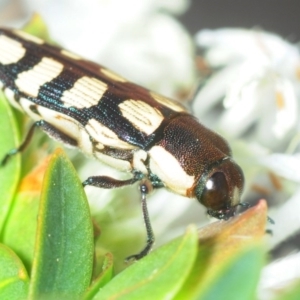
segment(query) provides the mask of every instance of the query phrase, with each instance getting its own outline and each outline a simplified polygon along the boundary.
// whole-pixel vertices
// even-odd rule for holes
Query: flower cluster
[[[268,198],[271,209],[268,214],[275,220],[274,233],[269,240],[270,249],[279,248],[276,254],[280,256],[296,247],[287,242],[285,247],[279,246],[290,237],[299,233],[300,227],[299,211],[300,207],[300,196],[299,185],[300,181],[299,130],[300,121],[299,117],[300,97],[300,53],[298,45],[289,43],[277,35],[256,29],[220,29],[216,30],[200,30],[196,36],[196,42],[203,54],[203,58],[209,71],[196,95],[193,108],[197,116],[229,137],[239,139],[242,146],[236,149],[248,181],[246,197],[253,198],[253,192],[257,187],[264,188],[263,196]],[[279,286],[278,282],[285,285],[299,277],[296,267],[288,272],[295,274],[287,279],[282,275],[287,273],[285,268],[298,265],[290,261],[296,261],[299,255],[294,255],[285,261],[275,262],[265,270],[260,288],[262,297],[267,299]]]
[[[208,65],[214,70],[212,75],[207,81],[196,97],[194,108],[197,114],[202,118],[218,101],[222,101],[224,109],[219,119],[218,127],[235,137],[241,136],[251,130],[251,139],[271,149],[281,148],[286,149],[287,143],[298,131],[299,121],[300,71],[300,55],[298,47],[287,42],[278,36],[258,30],[234,29],[220,29],[218,30],[201,30],[196,37],[196,42],[205,52],[205,59]]]

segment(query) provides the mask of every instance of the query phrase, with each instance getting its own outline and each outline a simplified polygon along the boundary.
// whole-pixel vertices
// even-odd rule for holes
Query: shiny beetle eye
[[[230,159],[226,159],[215,164],[207,170],[205,174],[200,177],[194,189],[194,194],[198,201],[204,205],[208,210],[208,214],[219,219],[227,219],[234,215],[235,207],[240,204],[240,196],[243,190],[244,180],[243,173],[240,167]]]
[[[201,201],[206,207],[210,207],[216,209],[221,209],[226,208],[226,204],[229,197],[229,190],[227,182],[225,177],[223,173],[219,172],[216,172],[208,179],[203,190],[201,198]]]

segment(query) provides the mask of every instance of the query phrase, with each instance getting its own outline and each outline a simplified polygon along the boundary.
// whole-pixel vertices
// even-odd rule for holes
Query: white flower
[[[235,137],[240,136],[248,130],[252,125],[256,125],[252,138],[261,144],[273,149],[282,146],[286,146],[286,143],[298,129],[299,123],[300,69],[300,56],[298,47],[287,42],[278,36],[257,30],[233,29],[221,29],[217,30],[201,30],[196,37],[197,44],[205,50],[205,60],[211,68],[216,70],[203,86],[196,97],[194,107],[195,113],[203,119],[219,100],[223,101],[224,110],[217,122],[216,127]]]
[[[183,91],[189,91],[194,80],[193,42],[191,38],[180,24],[172,15],[184,12],[189,4],[188,0],[163,1],[153,0],[142,1],[138,0],[71,0],[29,0],[23,0],[26,9],[25,14],[27,21],[34,12],[38,12],[46,22],[52,38],[64,47],[82,56],[100,63],[132,81],[169,96],[175,97]]]

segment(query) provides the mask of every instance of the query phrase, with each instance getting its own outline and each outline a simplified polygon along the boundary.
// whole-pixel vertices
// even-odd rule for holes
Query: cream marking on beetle
[[[94,150],[94,146],[90,138],[90,136],[87,132],[85,128],[79,126],[80,136],[77,141],[78,141],[78,146],[81,151],[88,155],[93,155]]]
[[[41,116],[40,119],[42,119],[49,123],[60,131],[66,134],[70,137],[77,141],[78,145],[78,148],[88,155],[93,155],[93,145],[90,139],[90,135],[86,131],[84,127],[78,122],[72,118],[66,115],[52,110],[39,105],[38,110]],[[70,145],[65,145],[68,146]]]
[[[100,67],[100,72],[101,72],[106,76],[111,79],[115,81],[123,82],[127,82],[127,80],[118,74],[112,71],[102,67],[101,69]]]
[[[151,96],[158,102],[172,109],[173,110],[178,112],[185,111],[187,112],[187,110],[184,106],[177,102],[154,92],[150,91]]]
[[[90,108],[90,107],[98,104],[107,89],[107,84],[95,78],[91,77],[84,76],[76,81],[74,85],[70,90],[66,90],[62,95],[61,100],[66,107],[75,107],[80,109],[83,108]]]
[[[38,64],[34,66],[31,70],[20,73],[15,81],[16,85],[20,91],[25,93],[30,96],[37,97],[41,86],[59,76],[62,71],[64,67],[62,63],[54,60],[52,58],[44,57]]]
[[[44,42],[43,40],[35,36],[29,34],[25,32],[17,30],[13,30],[14,33],[20,37],[28,41],[38,44],[43,44]]]
[[[62,49],[61,52],[61,54],[72,59],[77,60],[81,60],[82,58],[82,57],[74,53],[64,49]]]
[[[30,107],[33,103],[29,100],[25,98],[21,97],[19,101],[20,104],[24,112],[31,118],[36,121],[42,119],[37,114],[33,113],[31,109],[30,108]]]
[[[177,193],[182,195],[187,196],[187,190],[191,188],[194,183],[195,177],[187,174],[186,173],[178,161],[170,152],[166,151],[163,147],[159,146],[153,146],[149,151],[150,160],[149,165],[152,172],[157,175],[168,188]]]
[[[16,101],[15,97],[15,93],[13,92],[14,91],[8,88],[5,88],[4,91],[4,93],[7,99],[11,105],[18,109],[22,111],[23,110],[19,103]]]
[[[233,207],[234,206],[238,204],[239,202],[240,204],[240,193],[238,188],[237,187],[236,185],[233,192],[232,203]]]
[[[70,137],[76,140],[78,140],[79,134],[79,128],[81,127],[83,128],[76,120],[66,115],[50,109],[42,106],[38,106],[38,110],[40,114],[39,120],[40,119],[44,120],[47,122]]]
[[[144,174],[148,174],[148,171],[145,165],[145,161],[147,158],[147,152],[143,150],[139,150],[135,152],[134,151],[133,160],[133,168],[138,171],[142,172]]]
[[[85,127],[89,135],[92,137],[95,142],[98,142],[105,145],[106,146],[108,146],[119,149],[134,149],[138,147],[129,144],[124,141],[120,140],[116,134],[111,130],[96,120],[94,119],[90,119]]]
[[[123,102],[118,105],[122,114],[126,119],[130,121],[133,126],[139,130],[149,135],[153,133],[159,126],[163,120],[163,115],[157,109],[152,107],[146,103],[140,100],[131,100],[131,99]]]
[[[132,169],[131,165],[128,161],[115,158],[104,154],[100,152],[95,151],[94,154],[95,158],[98,159],[108,165],[121,171],[128,172],[130,172]]]
[[[4,35],[0,35],[0,63],[4,65],[15,63],[16,63],[25,55],[26,51],[26,50],[22,45],[21,43],[10,38]]]

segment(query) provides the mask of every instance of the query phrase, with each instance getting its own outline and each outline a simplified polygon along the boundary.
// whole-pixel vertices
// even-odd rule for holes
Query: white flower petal
[[[276,89],[276,105],[277,111],[275,117],[276,119],[273,125],[272,129],[274,134],[277,138],[281,138],[289,132],[292,128],[296,126],[299,113],[297,105],[297,100],[294,89],[290,81],[286,80],[287,79],[278,80],[278,81],[275,87]]]
[[[196,38],[197,44],[201,47],[208,48],[209,50],[208,56],[209,62],[215,65],[220,65],[230,63],[233,61],[244,59],[253,58],[259,59],[264,56],[269,58],[269,60],[281,61],[281,59],[291,56],[298,55],[297,51],[294,46],[291,45],[275,34],[267,33],[260,30],[252,30],[237,28],[238,29],[228,28],[212,30],[202,30],[197,33]],[[218,55],[213,55],[214,50],[220,54]],[[218,59],[222,57],[223,55],[223,59]]]
[[[219,66],[238,61],[242,61],[250,56],[252,58],[256,58],[262,56],[261,50],[257,49],[257,45],[254,41],[255,36],[259,32],[255,32],[244,29],[228,29],[224,29],[210,30],[201,30],[196,36],[196,41],[199,46],[208,49],[207,58],[209,63],[215,66]]]
[[[300,183],[300,153],[295,154],[293,155],[289,155],[285,154],[275,153],[259,159],[260,163],[279,175],[287,179]]]
[[[137,28],[120,37],[117,43],[119,47],[113,47],[105,54],[98,58],[98,61],[106,61],[109,68],[121,72],[123,76],[128,78],[133,81],[151,88],[164,94],[170,96],[175,96],[174,90],[189,90],[194,82],[195,75],[194,71],[193,48],[190,38],[180,25],[169,16],[161,14],[154,14],[148,19],[144,20],[143,29]]]
[[[269,243],[269,247],[272,249],[300,230],[300,213],[299,215],[300,207],[300,189],[296,189],[298,190],[283,204],[278,207],[269,210],[268,214],[275,222],[273,235],[270,239]]]
[[[207,80],[196,95],[193,101],[193,111],[196,116],[202,116],[218,102],[219,102],[222,97],[226,92],[230,84],[236,76],[236,72],[238,71],[240,67],[235,65],[230,65],[215,73]]]
[[[258,288],[258,299],[265,300],[276,299],[278,295],[283,289],[287,288],[300,279],[300,252],[298,252],[287,256],[270,264],[264,268],[261,275],[261,279]]]
[[[230,133],[230,135],[234,136],[238,136],[242,134],[249,127],[253,124],[259,112],[257,105],[257,102],[259,98],[257,87],[258,87],[258,82],[252,82],[239,91],[239,95],[230,95],[233,97],[238,97],[241,99],[235,105],[227,109],[223,114],[219,122],[219,127],[223,130]],[[228,102],[234,102],[234,100],[228,99]]]

